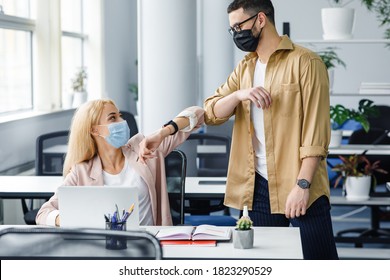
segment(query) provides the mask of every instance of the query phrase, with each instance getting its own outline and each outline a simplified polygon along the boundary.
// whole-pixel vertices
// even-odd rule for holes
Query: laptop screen
[[[92,228],[105,229],[106,223],[106,217],[112,216],[117,209],[121,218],[124,212],[128,211],[134,204],[134,208],[127,220],[127,230],[139,229],[139,212],[138,193],[137,188],[125,186],[60,186],[58,189],[58,199],[60,215],[60,221],[61,227],[74,228]]]

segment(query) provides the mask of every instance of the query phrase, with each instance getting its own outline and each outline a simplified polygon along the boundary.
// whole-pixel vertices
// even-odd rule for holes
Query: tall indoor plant
[[[359,101],[359,105],[357,110],[353,109],[349,109],[340,104],[335,105],[330,107],[330,115],[332,132],[331,133],[331,141],[329,147],[335,147],[339,146],[341,142],[342,134],[341,128],[344,123],[349,120],[353,120],[361,124],[366,133],[369,129],[371,127],[367,117],[374,116],[374,117],[379,114],[378,110],[371,100],[367,99],[363,99]]]

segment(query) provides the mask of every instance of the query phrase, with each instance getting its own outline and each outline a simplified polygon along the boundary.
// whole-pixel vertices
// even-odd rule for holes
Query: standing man
[[[206,99],[204,104],[206,112],[205,121],[207,125],[219,125],[235,115],[225,201],[225,205],[240,209],[246,204],[250,210],[249,214],[255,226],[289,226],[300,227],[304,259],[338,259],[332,228],[329,199],[330,195],[326,164],[330,134],[329,93],[329,82],[325,65],[315,53],[296,45],[286,36],[279,36],[275,28],[273,3],[269,0],[234,0],[227,9],[229,16],[230,32],[237,47],[250,53],[243,58],[224,84],[216,90],[213,96]]]

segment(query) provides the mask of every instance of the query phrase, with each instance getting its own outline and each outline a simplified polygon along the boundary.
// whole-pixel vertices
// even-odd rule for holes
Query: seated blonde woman
[[[186,140],[192,131],[200,127],[203,123],[203,109],[199,107],[190,107],[179,113],[177,117],[149,136],[145,137],[139,133],[129,140],[130,131],[126,121],[122,119],[118,109],[112,100],[102,99],[86,102],[76,111],[72,121],[68,144],[68,151],[65,159],[63,172],[64,178],[63,186],[102,185],[126,185],[137,186],[139,195],[140,225],[172,225],[165,174],[160,170],[164,165],[164,158],[176,147]],[[60,226],[60,214],[58,208],[58,197],[55,193],[40,209],[36,218],[36,223],[40,225]]]

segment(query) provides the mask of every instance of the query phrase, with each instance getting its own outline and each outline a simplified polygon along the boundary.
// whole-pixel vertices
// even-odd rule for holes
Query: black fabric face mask
[[[260,30],[259,34],[255,38],[252,33],[252,29],[248,29],[246,30],[242,30],[238,32],[234,32],[233,36],[233,40],[237,47],[241,50],[247,52],[254,52],[256,49],[258,45],[262,29]]]

